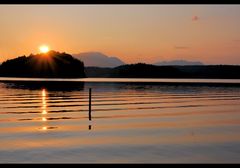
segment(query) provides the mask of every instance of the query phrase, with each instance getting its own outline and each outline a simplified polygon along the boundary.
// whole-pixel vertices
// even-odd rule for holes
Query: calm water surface
[[[15,82],[19,79],[7,78],[9,82],[5,78],[1,78],[0,85],[0,163],[20,163],[24,162],[31,163],[92,163],[99,162],[110,163],[114,162],[135,163],[230,163],[240,163],[240,86],[187,85],[158,83],[154,80],[150,83],[145,83],[147,79],[140,80],[136,83],[130,83],[128,78],[124,83],[123,79],[114,79],[122,81],[106,81],[106,79],[94,79],[76,82],[74,85],[65,83],[63,88],[60,83],[55,82],[49,87],[40,87],[39,81],[34,84]],[[89,117],[88,108],[88,88],[92,88],[92,113]],[[227,82],[233,80],[223,80]]]

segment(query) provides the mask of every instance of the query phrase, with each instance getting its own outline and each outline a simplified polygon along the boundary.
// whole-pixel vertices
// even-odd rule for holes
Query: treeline
[[[197,65],[175,66],[158,66],[147,64],[141,63],[137,63],[139,64],[132,64],[119,66],[115,68],[107,68],[91,67],[87,67],[85,68],[85,72],[87,77],[103,77],[124,78],[198,78],[233,79],[240,79],[240,66],[234,65]]]
[[[53,51],[49,51],[48,53],[43,54],[39,54],[27,56],[23,56],[3,62],[0,66],[0,76],[5,77],[24,77],[47,78],[75,78],[92,77],[96,77],[129,78],[195,78],[230,79],[240,79],[240,66],[236,65],[197,65],[175,66],[159,66],[148,64],[143,63],[133,64],[124,65],[113,68],[87,67],[84,68],[84,63],[81,61],[71,56],[70,54]]]
[[[19,77],[52,78],[77,78],[86,77],[84,70],[84,63],[81,61],[77,59],[66,53],[62,53],[54,51],[49,51],[49,52],[44,54],[44,53],[34,55],[32,54],[27,57],[28,56],[20,56],[20,57],[3,62],[0,67],[0,76],[9,77]]]

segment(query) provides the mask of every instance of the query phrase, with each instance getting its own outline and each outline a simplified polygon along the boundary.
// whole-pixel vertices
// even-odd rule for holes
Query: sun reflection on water
[[[42,110],[42,114],[47,114],[47,112],[44,108],[44,110]]]
[[[46,90],[44,89],[42,89],[42,98],[45,98],[46,96]]]
[[[47,121],[46,117],[42,117],[42,121]]]
[[[44,126],[43,125],[42,130],[47,130],[47,128],[48,127]]]
[[[46,116],[47,114],[47,110],[46,95],[46,90],[44,89],[42,89],[42,121],[43,123],[42,130],[47,130],[46,122],[47,120]]]

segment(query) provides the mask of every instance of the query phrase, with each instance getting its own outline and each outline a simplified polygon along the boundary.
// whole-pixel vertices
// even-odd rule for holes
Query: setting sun
[[[49,47],[45,45],[43,45],[39,47],[40,52],[43,53],[47,53],[49,51]]]

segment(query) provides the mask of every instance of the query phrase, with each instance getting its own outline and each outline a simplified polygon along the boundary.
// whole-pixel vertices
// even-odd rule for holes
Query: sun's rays
[[[32,61],[32,65],[34,65],[33,69],[37,70],[35,71],[43,74],[45,73],[43,72],[48,72],[48,75],[51,75],[52,72],[54,75],[56,67],[55,58],[52,53],[52,51],[49,51],[45,53],[43,52],[42,52],[36,55],[36,57],[35,57],[30,61]]]

